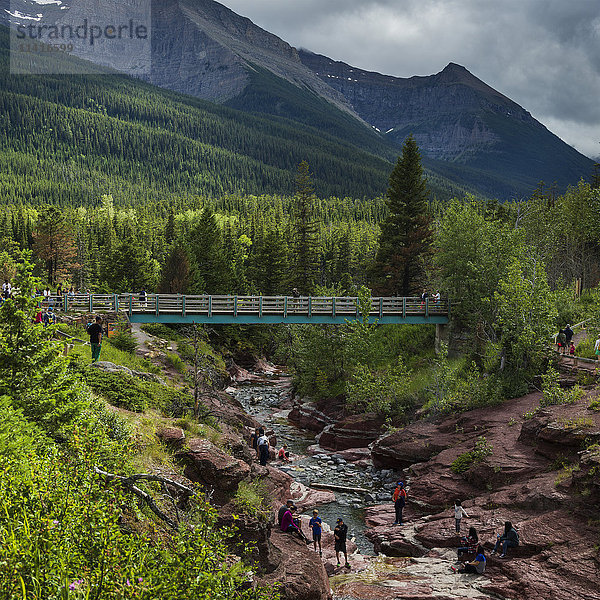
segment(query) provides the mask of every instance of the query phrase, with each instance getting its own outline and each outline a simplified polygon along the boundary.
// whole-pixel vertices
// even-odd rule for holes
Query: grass
[[[576,418],[559,418],[557,421],[561,426],[568,430],[583,429],[593,427],[594,423],[592,419],[593,418],[580,416]]]
[[[234,497],[234,504],[243,512],[252,516],[267,519],[270,513],[268,500],[265,486],[263,482],[259,481],[246,482],[242,480],[239,484]]]
[[[175,424],[193,437],[198,437],[206,439],[215,445],[221,447],[223,444],[223,439],[221,433],[214,427],[205,423],[198,423],[191,414],[186,414],[186,415],[176,420]]]
[[[162,323],[148,323],[141,326],[142,330],[151,335],[159,338],[168,340],[173,341],[178,341],[182,338],[175,330]]]
[[[574,464],[572,465],[567,465],[560,471],[555,480],[555,485],[558,485],[571,477],[573,472],[576,472],[580,470],[579,464]]]
[[[478,438],[473,449],[458,456],[453,462],[450,467],[453,472],[457,474],[461,474],[467,471],[475,464],[482,461],[493,452],[493,446],[487,443],[486,438],[482,436]]]
[[[175,353],[169,352],[165,352],[165,361],[168,366],[172,368],[179,373],[183,375],[186,371],[186,367],[185,364],[179,355]]]
[[[135,469],[139,472],[153,472],[157,470],[166,469],[170,470],[174,469],[172,451],[160,442],[155,432],[161,427],[170,425],[169,421],[163,418],[157,411],[149,410],[135,415],[123,412],[122,417],[129,425],[137,452],[132,458]]]
[[[139,357],[136,355],[118,348],[109,343],[103,343],[101,351],[100,360],[110,362],[127,367],[133,370],[158,374],[161,370],[150,361]],[[91,362],[91,356],[89,346],[76,341],[70,355],[79,357],[84,362]],[[66,333],[80,339],[86,339],[87,335],[83,328],[61,325],[60,329]]]

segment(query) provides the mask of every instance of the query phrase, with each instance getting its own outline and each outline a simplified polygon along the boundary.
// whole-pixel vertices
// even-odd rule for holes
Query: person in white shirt
[[[468,518],[468,515],[462,506],[460,499],[455,501],[454,509],[455,523],[456,533],[460,533],[460,529],[461,521],[462,517],[464,516]]]
[[[263,430],[262,433],[259,437],[257,441],[257,445],[259,456],[259,461],[261,465],[266,466],[267,461],[269,457],[269,440]]]

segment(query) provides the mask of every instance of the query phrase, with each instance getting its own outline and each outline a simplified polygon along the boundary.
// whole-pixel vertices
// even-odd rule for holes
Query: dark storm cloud
[[[600,4],[595,0],[414,0],[305,0],[299,3],[288,0],[221,0],[225,5],[296,46],[301,46],[362,68],[403,77],[437,73],[450,61],[462,64],[474,74],[523,106],[566,141],[589,155],[598,155],[600,135]]]

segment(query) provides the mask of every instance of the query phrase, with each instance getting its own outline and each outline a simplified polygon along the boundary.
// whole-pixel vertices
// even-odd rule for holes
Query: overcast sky
[[[451,62],[461,64],[476,76],[522,106],[557,135],[586,155],[600,157],[600,0],[224,0],[220,2],[297,47],[302,47],[361,68],[401,77],[435,74]]]

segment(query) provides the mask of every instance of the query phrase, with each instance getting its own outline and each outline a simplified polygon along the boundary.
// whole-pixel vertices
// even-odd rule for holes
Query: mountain
[[[152,67],[150,73],[140,76],[154,85],[214,102],[249,113],[273,116],[294,129],[296,122],[313,133],[390,161],[395,159],[406,136],[412,132],[420,146],[432,188],[440,196],[471,190],[490,197],[505,199],[529,195],[541,180],[561,189],[591,174],[593,163],[550,132],[524,109],[474,76],[465,68],[452,63],[436,75],[403,79],[362,70],[304,50],[297,50],[281,39],[213,0],[152,0]],[[41,15],[50,10],[48,0],[12,0],[23,3],[19,12],[11,12],[12,22],[25,12]],[[106,15],[116,14],[121,3],[116,0],[103,0],[102,9]],[[59,8],[63,9],[72,0],[63,0]]]
[[[528,193],[542,180],[549,184],[556,183],[560,189],[590,176],[593,162],[562,141],[516,103],[472,75],[465,67],[451,63],[438,74],[423,77],[399,78],[362,70],[324,56],[301,50],[299,55],[304,64],[345,97],[359,116],[397,144],[401,144],[408,134],[413,133],[423,154],[431,159],[428,163],[432,168],[457,181],[474,184],[485,193],[503,197],[518,196]]]

